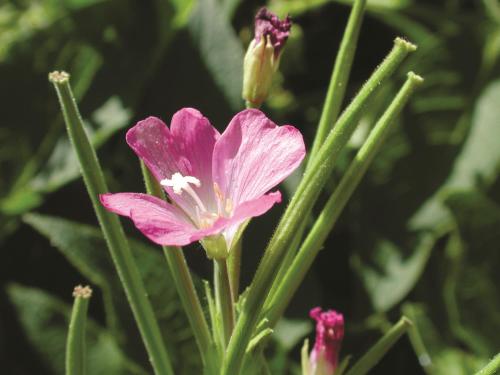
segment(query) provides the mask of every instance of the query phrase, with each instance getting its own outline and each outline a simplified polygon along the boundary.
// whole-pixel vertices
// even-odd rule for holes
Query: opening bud
[[[281,52],[290,33],[291,25],[291,20],[288,15],[284,20],[280,20],[277,16],[265,8],[261,8],[257,13],[255,18],[254,33],[254,38],[249,46],[244,59],[244,66],[243,89],[242,96],[250,107],[259,107],[266,98],[268,94],[274,72],[278,69]]]

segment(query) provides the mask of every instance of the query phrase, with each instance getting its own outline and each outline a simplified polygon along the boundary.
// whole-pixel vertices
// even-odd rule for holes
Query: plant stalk
[[[239,285],[240,281],[241,265],[242,247],[243,233],[232,248],[227,260],[228,268],[231,290],[233,294],[233,301],[237,301],[239,296]]]
[[[355,0],[343,36],[336,58],[323,108],[317,130],[308,158],[308,165],[306,168],[311,165],[311,160],[315,157],[328,134],[338,117],[344,98],[356,49],[367,0]]]
[[[360,358],[346,374],[347,375],[364,375],[368,373],[381,359],[389,350],[410,327],[412,323],[409,319],[404,316],[370,349],[361,359]]]
[[[349,17],[335,61],[320,119],[312,147],[306,161],[307,162],[306,169],[311,165],[311,161],[315,156],[319,150],[329,132],[337,120],[344,98],[356,49],[366,4],[366,0],[355,0]],[[280,280],[288,269],[295,256],[303,236],[304,232],[308,225],[308,220],[304,220],[303,224],[297,231],[293,243],[291,244],[278,273]]]
[[[304,215],[308,215],[332,171],[338,156],[354,131],[362,111],[373,91],[386,79],[393,73],[408,53],[415,50],[415,46],[397,37],[394,47],[384,61],[372,75],[353,101],[344,112],[326,139],[317,156],[312,162],[311,167],[306,172],[280,222],[265,252],[252,283],[229,344],[222,371],[222,375],[237,375],[240,371],[245,351],[253,332],[272,283],[288,245],[303,221]]]
[[[209,359],[208,351],[213,348],[213,344],[209,328],[197,293],[182,249],[178,247],[173,247],[163,246],[163,252],[167,261],[169,268],[178,292],[185,312],[188,318],[191,328],[204,363]],[[141,162],[141,169],[145,183],[147,193],[162,199],[166,199],[163,190],[142,161]]]
[[[73,292],[74,301],[70,321],[66,346],[66,356],[65,361],[66,375],[84,375],[87,373],[86,368],[86,325],[88,306],[90,298],[92,294],[92,290],[88,287],[76,286]]]
[[[54,84],[63,113],[69,138],[78,158],[84,182],[106,241],[112,258],[125,291],[154,371],[156,375],[174,375],[173,368],[161,335],[160,330],[145,288],[122,227],[118,218],[115,214],[108,212],[101,204],[99,200],[99,194],[103,194],[109,191],[107,187],[101,167],[94,149],[91,144],[84,128],[83,123],[69,84],[69,75],[64,72],[54,72],[49,74],[49,80]]]
[[[226,348],[228,344],[233,331],[235,318],[234,311],[234,306],[233,295],[231,288],[227,263],[225,259],[216,259],[214,262],[214,282],[216,305],[218,311],[219,311],[222,322],[222,336],[224,348]]]
[[[396,119],[415,90],[423,81],[421,77],[410,72],[406,81],[392,102],[371,131],[366,141],[357,153],[337,187],[327,202],[302,245],[298,253],[283,279],[276,279],[273,285],[276,289],[276,293],[270,295],[267,299],[264,310],[264,316],[269,319],[270,328],[274,326],[282,315],[311,266],[313,262],[347,203],[385,140],[388,133],[396,124]]]
[[[492,375],[499,374],[500,372],[500,353],[498,353],[487,365],[475,374],[476,375]]]

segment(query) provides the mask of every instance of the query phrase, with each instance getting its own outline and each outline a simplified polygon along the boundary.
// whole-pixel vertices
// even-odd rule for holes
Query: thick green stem
[[[226,260],[222,259],[214,260],[214,282],[216,305],[222,321],[222,336],[224,348],[226,347],[229,342],[234,326],[235,317],[234,312],[234,301],[229,278],[229,274]]]
[[[160,333],[159,327],[150,302],[147,297],[147,293],[123,230],[117,215],[110,213],[100,204],[99,195],[109,191],[105,182],[102,170],[94,150],[90,143],[70,87],[68,74],[64,72],[54,72],[49,75],[49,79],[55,86],[64,117],[69,138],[78,158],[83,178],[94,209],[108,246],[112,258],[125,291],[155,373],[159,375],[169,375],[174,373],[167,351]]]
[[[316,156],[320,148],[339,115],[342,103],[344,99],[346,89],[355,53],[366,4],[366,0],[355,0],[343,36],[336,58],[324,105],[322,111],[316,135],[311,149],[308,156],[308,167],[311,163],[311,160]]]
[[[232,248],[227,260],[228,266],[229,276],[231,288],[233,295],[233,301],[237,301],[239,296],[239,291],[240,277],[241,267],[242,245],[243,236],[242,234]]]
[[[403,316],[372,348],[359,360],[354,365],[345,375],[363,375],[368,373],[382,358],[389,350],[409,328],[413,323],[407,318]]]
[[[500,372],[500,353],[498,353],[485,367],[478,371],[475,375],[492,375],[499,374]]]
[[[264,307],[264,315],[269,319],[271,328],[282,315],[305,276],[334,226],[342,211],[352,195],[384,141],[389,131],[396,123],[396,119],[412,94],[421,83],[423,78],[410,72],[406,81],[396,96],[370,133],[366,141],[360,149],[332,195],[331,195],[301,247],[298,253],[283,279],[276,279],[274,285],[279,285],[275,294],[269,296]]]
[[[92,294],[92,290],[88,287],[76,286],[73,292],[74,302],[71,315],[67,340],[66,347],[66,357],[65,361],[66,375],[84,375],[87,373],[86,368],[86,323],[89,300]]]
[[[293,238],[303,219],[310,211],[332,171],[338,156],[352,134],[371,93],[386,79],[393,73],[408,53],[415,50],[415,46],[397,37],[393,50],[366,83],[353,101],[343,113],[326,139],[317,156],[312,162],[311,166],[306,172],[282,218],[266,250],[252,283],[229,344],[222,372],[223,375],[237,375],[240,371],[244,354],[253,332],[272,283],[288,245]]]
[[[164,246],[163,251],[183,306],[202,357],[205,363],[210,357],[207,352],[213,348],[209,328],[197,293],[183,252],[179,247],[168,247]],[[147,192],[160,198],[165,199],[165,195],[161,187],[143,163],[141,161],[141,168]]]

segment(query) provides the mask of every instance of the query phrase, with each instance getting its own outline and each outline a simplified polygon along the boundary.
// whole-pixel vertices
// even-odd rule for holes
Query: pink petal
[[[297,168],[305,156],[305,148],[302,136],[298,130],[291,126],[277,126],[260,111],[255,109],[248,109],[239,113],[233,118],[228,127],[216,143],[213,158],[213,175],[225,198],[230,198],[235,206],[243,202],[250,201],[261,196],[281,182]]]
[[[210,125],[209,121],[196,109],[184,108],[173,115],[171,126],[171,131],[159,118],[151,117],[139,122],[127,132],[126,138],[129,145],[146,164],[158,181],[167,178],[171,178],[174,173],[178,172],[185,176],[193,176],[199,179],[201,183],[201,188],[193,187],[208,209],[215,209],[216,207],[213,190],[212,171],[212,155],[215,142],[219,135],[218,131]],[[171,188],[167,188],[170,198],[193,217],[196,213],[196,204],[188,194],[174,194]]]
[[[235,208],[234,214],[222,224],[226,227],[224,233],[228,247],[230,247],[233,238],[241,224],[250,218],[259,216],[267,212],[276,203],[281,203],[281,193],[277,191],[259,197],[250,201],[244,202]]]
[[[156,178],[159,181],[166,178],[170,178],[174,173],[178,172],[182,173],[181,169],[186,169],[185,163],[179,154],[179,151],[171,134],[168,128],[163,121],[155,117],[150,117],[139,122],[127,132],[126,139],[128,144],[143,161]]]
[[[192,224],[184,213],[179,208],[153,196],[137,193],[118,193],[116,194],[104,194],[100,195],[100,200],[104,207],[110,211],[120,215],[130,217],[133,221],[136,227],[147,237],[154,242],[160,245],[181,246],[194,242],[205,236],[217,233],[222,229],[215,227],[206,230],[199,230]]]
[[[217,209],[213,188],[212,169],[212,157],[215,143],[220,136],[219,132],[210,123],[199,111],[191,108],[185,108],[175,113],[172,119],[170,128],[171,134],[174,139],[180,155],[185,159],[185,164],[188,166],[186,174],[198,178],[201,183],[201,188],[193,187],[193,188],[209,211],[216,211]]]

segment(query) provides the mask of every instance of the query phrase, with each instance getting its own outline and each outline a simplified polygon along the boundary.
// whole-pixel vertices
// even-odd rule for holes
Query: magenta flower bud
[[[289,16],[282,20],[265,8],[261,8],[257,13],[255,19],[255,33],[254,38],[249,46],[244,59],[243,97],[251,107],[259,107],[265,99],[267,97],[274,72],[278,69],[281,52],[290,33],[291,25],[291,20]]]
[[[344,335],[344,320],[343,315],[333,310],[322,311],[321,307],[316,307],[310,311],[310,317],[316,320],[316,339],[314,347],[310,354],[309,363],[310,367],[309,371],[309,375],[333,375],[337,367],[341,343]]]

